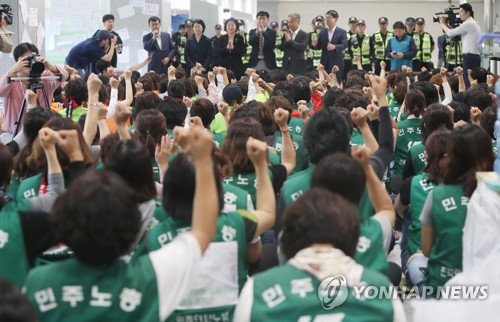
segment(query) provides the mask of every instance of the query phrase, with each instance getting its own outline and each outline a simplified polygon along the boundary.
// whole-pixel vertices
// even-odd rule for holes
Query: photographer
[[[12,38],[13,32],[7,30],[6,28],[7,24],[8,24],[6,19],[7,15],[6,14],[2,12],[1,14],[0,31],[0,51],[4,53],[10,53],[12,50]]]
[[[35,45],[28,43],[22,43],[14,48],[13,55],[16,63],[10,68],[6,74],[0,76],[0,97],[4,97],[4,116],[2,126],[2,132],[12,133],[20,112],[28,82],[14,82],[8,83],[8,77],[26,77],[30,76],[30,62],[38,61],[44,64],[45,69],[40,76],[48,76],[61,75],[64,82],[68,77],[68,73],[64,68],[53,65],[42,56],[31,56],[38,55],[38,50]],[[61,82],[56,80],[41,80],[46,92],[49,103],[52,101],[54,90],[61,85]],[[45,101],[41,91],[37,91],[38,99],[41,104],[45,105]]]
[[[472,7],[469,3],[464,3],[459,6],[459,12],[460,18],[463,22],[461,25],[451,30],[447,24],[446,17],[441,16],[439,20],[442,28],[449,37],[462,36],[463,66],[463,73],[466,86],[469,87],[470,85],[467,75],[467,70],[471,70],[477,67],[480,67],[481,60],[479,48],[477,44],[477,41],[481,34],[481,30],[479,25],[473,18],[474,14]]]

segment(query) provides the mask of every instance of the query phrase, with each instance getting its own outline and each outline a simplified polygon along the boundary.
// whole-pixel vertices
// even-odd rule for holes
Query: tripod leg
[[[24,99],[21,108],[20,112],[19,113],[18,118],[14,125],[13,136],[13,138],[18,134],[24,112],[25,108],[26,110],[27,102],[25,97]]]

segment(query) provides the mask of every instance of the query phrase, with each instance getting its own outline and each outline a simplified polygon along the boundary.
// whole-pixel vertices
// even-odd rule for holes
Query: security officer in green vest
[[[406,34],[410,36],[412,38],[415,31],[415,18],[411,17],[407,17],[405,21],[405,26]]]
[[[321,59],[321,49],[313,49],[313,48],[312,44],[313,40],[317,41],[319,33],[324,29],[324,18],[321,16],[317,16],[313,21],[312,26],[313,24],[313,31],[309,33],[309,43],[308,60],[310,67],[311,65],[316,68],[319,64]]]
[[[246,32],[245,27],[245,21],[242,19],[238,19],[239,29],[238,28],[238,33],[244,38],[246,51],[244,55],[242,56],[242,60],[245,70],[248,66],[249,60],[252,49],[252,47],[249,43],[249,33]]]
[[[370,36],[365,34],[366,24],[365,20],[359,19],[356,24],[356,34],[350,37],[348,41],[348,50],[353,58],[358,57],[360,58],[363,69],[368,72],[372,72],[372,55],[373,51]],[[351,69],[358,69],[354,64]]]
[[[344,82],[347,78],[347,72],[353,68],[353,62],[350,50],[345,50],[344,53],[344,67],[343,80]],[[356,28],[357,18],[355,17],[350,17],[348,21],[349,29],[347,32],[347,39],[349,43],[350,38],[356,34]]]
[[[278,22],[274,21],[272,22],[271,23],[271,27],[275,32],[276,30],[276,40],[275,45],[276,43],[275,50],[276,62],[277,68],[281,69],[283,64],[283,60],[284,52],[279,49],[280,44],[281,46],[283,36],[282,35],[279,29],[279,26]],[[284,23],[288,29],[288,27],[287,20],[283,20],[281,24],[283,29],[284,25]]]
[[[413,36],[417,50],[417,54],[413,61],[413,70],[420,71],[424,67],[429,71],[433,69],[432,57],[431,54],[435,47],[435,43],[432,36],[427,32],[425,32],[425,22],[424,18],[420,17],[416,19],[416,32],[414,32]]]
[[[179,36],[179,43],[177,44],[178,48],[178,53],[180,61],[180,65],[184,68],[186,68],[185,48],[186,46],[187,40],[193,33],[193,20],[189,19],[185,20],[186,33],[182,35]]]
[[[374,53],[375,71],[375,75],[380,75],[381,68],[379,63],[384,60],[386,64],[386,72],[390,70],[390,58],[387,58],[386,54],[386,50],[389,40],[393,37],[393,33],[387,30],[388,24],[388,19],[385,17],[380,17],[378,20],[380,30],[376,33],[372,35],[371,40]]]
[[[451,37],[447,36],[445,40],[444,51],[444,55],[445,67],[451,72],[457,67],[462,66],[462,62],[463,58],[462,49],[461,36]]]

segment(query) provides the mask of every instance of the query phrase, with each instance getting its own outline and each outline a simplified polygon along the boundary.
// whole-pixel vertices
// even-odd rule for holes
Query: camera
[[[283,32],[287,32],[289,31],[289,27],[288,22],[287,20],[283,20],[281,23],[281,31]]]
[[[435,16],[433,16],[433,22],[438,23],[439,23],[440,16],[441,17],[445,17],[447,23],[451,28],[455,28],[459,26],[462,22],[460,16],[458,12],[459,8],[458,7],[454,7],[450,6],[452,7],[446,8],[440,12],[435,13]]]
[[[5,19],[8,25],[12,25],[13,21],[13,17],[12,8],[10,5],[6,4],[0,4],[0,14],[5,13]]]
[[[25,57],[24,60],[29,62],[30,71],[29,72],[30,77],[40,77],[43,72],[45,69],[45,65],[37,59],[37,57],[41,56],[35,53],[33,53],[30,55]]]

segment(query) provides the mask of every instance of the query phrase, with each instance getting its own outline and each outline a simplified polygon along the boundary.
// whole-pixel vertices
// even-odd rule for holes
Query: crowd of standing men
[[[256,16],[257,27],[248,31],[242,19],[228,18],[224,23],[215,25],[215,36],[209,38],[205,35],[206,25],[202,19],[187,19],[173,35],[162,31],[161,18],[154,16],[148,19],[148,24],[151,32],[143,36],[143,47],[148,53],[148,70],[165,74],[169,66],[182,66],[188,74],[197,63],[201,64],[205,72],[216,66],[222,66],[234,72],[238,80],[247,68],[269,71],[275,69],[281,69],[288,73],[296,76],[315,69],[320,63],[329,71],[336,65],[339,69],[338,76],[345,81],[348,72],[353,69],[361,69],[379,74],[382,61],[386,70],[401,70],[404,65],[416,71],[445,67],[450,71],[463,64],[465,56],[464,73],[480,64],[478,48],[469,39],[468,44],[462,47],[461,36],[476,39],[480,33],[479,25],[473,18],[472,7],[466,5],[459,13],[464,25],[451,30],[445,19],[441,19],[442,35],[435,41],[433,36],[425,30],[425,19],[409,17],[392,25],[393,31],[389,31],[389,20],[385,16],[378,19],[379,30],[372,35],[366,34],[366,21],[355,17],[348,17],[348,31],[338,27],[339,17],[338,11],[330,10],[323,16],[319,15],[312,20],[311,25],[312,31],[306,32],[301,28],[301,14],[293,13],[281,22],[269,21],[269,12],[259,11]],[[105,30],[99,31],[91,38],[76,46],[68,55],[67,62],[72,67],[98,73],[109,66],[116,67],[117,62],[116,53],[120,53],[121,40],[118,34],[113,31],[114,19],[113,15],[106,15],[103,19]],[[432,62],[432,53],[436,48],[436,44],[439,50],[437,66]]]

